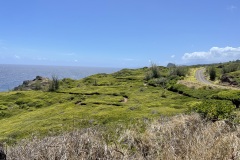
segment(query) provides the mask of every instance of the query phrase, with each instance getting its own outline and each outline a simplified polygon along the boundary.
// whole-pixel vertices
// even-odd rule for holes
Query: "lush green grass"
[[[138,119],[159,117],[161,115],[172,115],[184,112],[192,102],[196,102],[196,99],[187,97],[176,93],[165,90],[160,87],[149,86],[145,84],[144,78],[148,68],[142,68],[133,70],[127,69],[111,74],[99,74],[88,77],[81,80],[77,80],[65,79],[60,82],[60,89],[56,92],[29,91],[7,92],[0,93],[0,139],[7,141],[13,141],[24,137],[28,137],[33,134],[44,135],[52,133],[56,134],[77,128],[87,127],[93,125],[110,125],[118,123],[127,124]],[[167,69],[161,68],[165,70],[164,74],[167,74]]]

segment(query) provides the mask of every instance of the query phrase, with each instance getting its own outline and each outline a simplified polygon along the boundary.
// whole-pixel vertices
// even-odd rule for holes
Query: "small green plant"
[[[49,86],[49,91],[52,92],[57,91],[59,88],[59,80],[57,76],[52,76],[52,78],[51,82]]]
[[[161,92],[161,97],[163,98],[167,98],[166,91],[167,90],[163,90],[162,94]]]
[[[93,82],[93,86],[98,86],[98,85],[96,78]]]

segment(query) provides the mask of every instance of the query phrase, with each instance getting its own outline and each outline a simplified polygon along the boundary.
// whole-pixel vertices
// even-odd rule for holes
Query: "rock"
[[[0,160],[6,160],[6,154],[4,152],[3,146],[4,145],[0,144]]]
[[[36,77],[33,81],[39,80],[43,80],[44,78],[40,76],[36,76]]]
[[[24,80],[26,81],[23,81],[23,85],[27,85],[32,81],[28,80]]]
[[[239,84],[235,81],[233,81],[229,84],[233,85],[237,85]]]
[[[27,80],[23,81],[23,84],[18,86],[19,87],[15,87],[14,89],[15,91],[20,90],[45,90],[49,87],[51,80],[49,78],[45,78],[40,76],[36,76],[36,78],[32,80]]]
[[[234,78],[225,74],[223,75],[222,76],[220,79],[222,83],[229,83],[231,85],[238,85],[238,83],[233,79]]]
[[[167,66],[167,68],[175,67],[177,66],[173,63],[168,63]]]

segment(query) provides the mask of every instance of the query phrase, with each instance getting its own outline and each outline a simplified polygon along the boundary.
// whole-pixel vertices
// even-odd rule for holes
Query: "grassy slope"
[[[171,115],[184,112],[187,108],[198,101],[198,100],[165,90],[159,87],[148,86],[144,85],[144,76],[148,68],[142,68],[144,69],[129,70],[125,70],[112,74],[99,74],[76,81],[70,79],[66,79],[61,82],[61,87],[58,93],[54,93],[38,91],[24,91],[0,93],[0,139],[3,141],[13,142],[24,137],[29,137],[33,134],[42,135],[51,134],[56,134],[74,129],[98,125],[114,126],[116,124],[128,124],[141,119],[158,117],[161,115]],[[166,69],[161,70],[166,74]]]

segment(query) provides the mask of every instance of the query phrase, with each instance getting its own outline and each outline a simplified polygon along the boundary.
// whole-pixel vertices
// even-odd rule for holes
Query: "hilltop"
[[[192,112],[196,112],[200,114],[202,119],[213,122],[223,120],[235,125],[239,123],[239,101],[240,91],[236,90],[217,88],[200,84],[194,78],[196,70],[200,66],[174,66],[164,67],[153,65],[150,67],[135,69],[126,69],[110,74],[103,73],[94,75],[78,80],[74,80],[67,78],[61,80],[57,80],[58,87],[51,90],[38,86],[36,91],[34,88],[24,91],[18,90],[0,93],[0,141],[12,145],[16,145],[20,140],[34,137],[43,138],[47,136],[56,136],[70,133],[77,130],[92,128],[99,128],[104,130],[103,134],[110,138],[108,143],[112,143],[119,133],[131,126],[135,126],[140,133],[144,133],[148,125],[163,116],[172,116],[180,114],[188,114]],[[209,68],[213,66],[216,70],[216,77],[221,77],[220,66],[215,64],[207,66],[206,77],[208,80]],[[237,82],[237,75],[239,69],[226,73],[235,76]],[[187,81],[196,85],[188,86],[183,83]],[[53,80],[48,80],[48,86],[52,86]],[[221,83],[216,79],[211,83]],[[36,86],[33,81],[29,81],[32,86]],[[229,62],[221,65],[225,66],[229,66]],[[39,80],[34,81],[40,84]],[[230,63],[238,63],[238,61]]]

